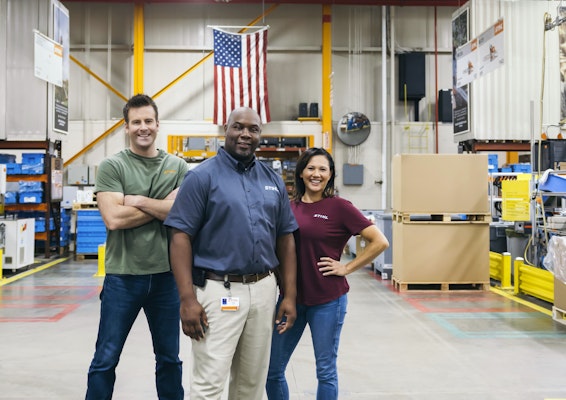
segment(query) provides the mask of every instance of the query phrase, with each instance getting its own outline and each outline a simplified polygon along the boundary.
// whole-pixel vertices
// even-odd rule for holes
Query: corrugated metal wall
[[[472,82],[470,87],[471,95],[471,132],[455,135],[455,141],[474,140],[531,140],[531,126],[534,126],[535,138],[539,138],[541,131],[548,125],[558,124],[560,117],[560,89],[558,29],[545,31],[544,22],[545,13],[551,13],[553,20],[556,16],[559,1],[507,0],[471,0],[470,5],[470,37],[474,39],[500,19],[504,19],[505,61],[504,66]],[[531,102],[534,106],[534,118],[531,118]]]

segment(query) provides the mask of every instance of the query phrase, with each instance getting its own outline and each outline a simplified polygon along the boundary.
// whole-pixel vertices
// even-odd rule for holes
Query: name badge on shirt
[[[239,298],[237,297],[222,297],[221,300],[221,311],[235,311],[239,310]]]

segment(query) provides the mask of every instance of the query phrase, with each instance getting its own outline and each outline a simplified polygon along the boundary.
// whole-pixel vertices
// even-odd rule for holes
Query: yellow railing
[[[526,294],[532,296],[550,303],[554,303],[554,277],[551,271],[540,268],[526,265],[523,258],[517,257],[514,261],[513,280],[511,276],[511,257],[510,253],[498,254],[500,253],[490,252],[490,278],[501,282],[501,289],[513,289],[513,294]]]
[[[524,293],[546,301],[550,303],[554,303],[554,277],[552,272],[541,268],[525,265],[523,258],[519,257],[515,259],[514,266],[514,293],[517,294]]]

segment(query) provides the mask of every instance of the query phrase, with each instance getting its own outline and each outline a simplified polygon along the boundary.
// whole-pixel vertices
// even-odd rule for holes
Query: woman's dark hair
[[[312,147],[304,151],[297,160],[295,172],[295,184],[293,198],[295,201],[299,201],[305,193],[305,185],[301,175],[312,157],[320,155],[324,156],[328,159],[331,175],[323,192],[323,198],[335,196],[334,195],[335,165],[332,156],[324,148],[316,148]]]
[[[130,98],[123,108],[123,116],[126,123],[130,122],[129,121],[129,117],[128,113],[131,108],[139,108],[147,106],[152,106],[155,111],[155,120],[158,121],[158,109],[156,104],[151,97],[145,94],[137,94]]]

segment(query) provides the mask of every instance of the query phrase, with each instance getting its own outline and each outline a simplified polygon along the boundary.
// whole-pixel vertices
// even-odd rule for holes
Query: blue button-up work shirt
[[[192,237],[193,266],[222,273],[239,274],[261,273],[279,266],[276,254],[276,237],[294,232],[298,226],[291,210],[287,192],[282,179],[271,168],[256,160],[246,168],[221,148],[216,156],[204,161],[196,168],[188,172],[165,222],[167,226],[179,229]]]

